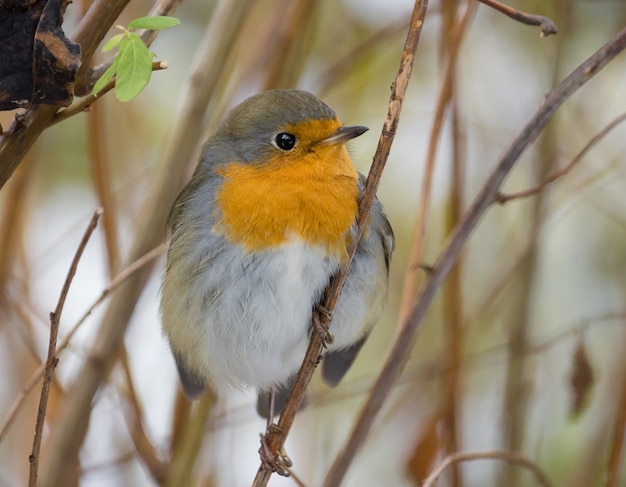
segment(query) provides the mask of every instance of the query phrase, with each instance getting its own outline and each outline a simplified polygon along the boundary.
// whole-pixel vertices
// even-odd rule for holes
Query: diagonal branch
[[[539,109],[508,149],[500,160],[471,205],[448,238],[433,267],[428,279],[416,299],[411,312],[403,324],[384,366],[374,385],[369,397],[359,415],[344,447],[329,470],[323,485],[328,486],[340,485],[357,450],[364,442],[372,427],[374,421],[408,359],[413,342],[421,323],[435,296],[459,257],[462,249],[489,206],[496,200],[498,191],[504,180],[525,149],[533,142],[560,106],[576,91],[609,63],[614,58],[626,48],[626,27],[611,40],[603,46],[573,72],[546,96]]]
[[[411,74],[415,55],[428,5],[428,0],[417,0],[414,7],[404,48],[402,53],[399,70],[393,84],[387,115],[360,203],[357,221],[357,234],[349,251],[349,260],[332,280],[327,290],[323,307],[330,312],[334,309],[347,276],[349,267],[364,232],[366,224],[397,128],[403,101]],[[272,429],[265,437],[272,454],[281,450],[301,404],[323,348],[323,338],[315,331],[312,336],[302,365],[276,428]],[[265,486],[272,474],[271,469],[262,463],[253,482],[254,486]],[[327,316],[322,316],[325,326],[330,324]]]
[[[626,120],[626,114],[622,114],[611,122],[592,138],[574,158],[564,167],[556,171],[539,184],[528,189],[519,192],[507,194],[503,193],[498,193],[497,198],[497,203],[504,204],[511,200],[528,197],[538,193],[553,182],[564,176],[602,139],[614,128],[621,123]]]

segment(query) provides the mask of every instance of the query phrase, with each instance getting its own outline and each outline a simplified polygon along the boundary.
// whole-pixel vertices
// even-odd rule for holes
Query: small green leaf
[[[95,84],[92,90],[92,95],[97,96],[108,83],[116,74],[118,58],[116,57],[111,65],[101,76]]]
[[[129,28],[141,29],[156,30],[160,30],[170,28],[180,24],[180,22],[177,18],[166,16],[152,16],[150,17],[143,17],[135,19],[128,24]]]
[[[111,50],[118,46],[126,34],[124,33],[120,33],[110,38],[105,44],[102,49],[102,52],[106,52]]]
[[[123,102],[131,99],[138,95],[145,87],[150,79],[152,68],[152,59],[148,49],[139,36],[131,32],[120,44],[119,49],[117,68],[116,95],[118,99]]]

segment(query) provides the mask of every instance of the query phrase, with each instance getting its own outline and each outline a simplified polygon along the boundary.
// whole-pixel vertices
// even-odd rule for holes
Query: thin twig
[[[589,141],[581,151],[564,167],[556,171],[539,184],[526,190],[510,194],[498,193],[496,199],[498,203],[503,204],[514,199],[527,197],[538,193],[550,184],[565,175],[605,136],[614,128],[622,122],[626,120],[626,113],[615,119],[605,127]]]
[[[421,487],[433,487],[438,478],[447,468],[460,462],[490,459],[495,459],[502,460],[519,465],[528,470],[534,475],[538,483],[545,487],[550,487],[552,485],[547,476],[535,463],[518,453],[507,451],[494,450],[496,451],[491,451],[464,453],[457,453],[447,456],[441,463],[427,478],[423,483]]]
[[[333,311],[348,273],[349,267],[365,229],[366,224],[397,128],[403,101],[411,74],[415,55],[428,4],[428,0],[416,0],[409,26],[407,37],[402,54],[399,69],[393,84],[387,115],[359,207],[357,222],[357,234],[349,251],[349,259],[338,274],[332,280],[327,290],[324,302],[324,308],[331,312]],[[281,451],[319,360],[323,345],[323,340],[319,333],[313,332],[304,360],[276,428],[267,433],[266,441],[272,453]],[[272,474],[271,469],[262,463],[252,484],[256,487],[265,486]],[[322,320],[329,326],[327,317],[323,315]]]
[[[514,20],[527,25],[540,26],[541,28],[541,36],[543,37],[559,33],[558,32],[558,27],[548,18],[540,15],[528,14],[501,3],[496,0],[477,0],[482,3],[506,15]]]
[[[77,269],[78,264],[86,246],[97,225],[99,219],[102,214],[102,210],[99,207],[94,213],[79,245],[73,259],[63,286],[60,295],[55,311],[50,314],[50,332],[48,352],[44,373],[42,388],[37,415],[33,445],[31,454],[29,457],[30,466],[29,481],[29,487],[36,487],[38,474],[39,458],[48,399],[54,371],[57,365],[58,361],[56,354],[56,346],[60,319],[70,286]]]
[[[572,73],[545,97],[542,105],[502,157],[467,211],[448,239],[437,259],[427,280],[415,302],[413,309],[395,340],[384,366],[375,383],[368,399],[360,412],[342,452],[338,455],[330,469],[323,485],[330,487],[340,484],[359,446],[365,441],[374,421],[384,402],[390,395],[391,390],[401,373],[413,345],[413,341],[426,313],[436,294],[456,262],[466,242],[488,208],[493,202],[502,183],[526,148],[533,142],[557,110],[569,97],[603,68],[616,56],[626,48],[626,27],[603,46]]]
[[[67,348],[73,337],[80,327],[93,312],[116,288],[149,262],[161,255],[167,248],[166,244],[161,244],[134,262],[119,273],[102,292],[98,298],[87,310],[65,337],[59,344],[56,350],[56,356],[59,357],[63,351]],[[13,421],[23,402],[27,396],[43,376],[46,364],[46,362],[42,362],[22,389],[11,406],[0,428],[0,443]]]

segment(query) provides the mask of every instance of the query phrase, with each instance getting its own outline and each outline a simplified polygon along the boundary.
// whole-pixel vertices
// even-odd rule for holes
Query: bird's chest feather
[[[346,153],[341,152],[339,157],[331,159],[322,159],[313,154],[305,158],[287,163],[271,162],[263,165],[241,164],[230,164],[220,170],[224,182],[216,197],[216,232],[224,234],[231,243],[243,246],[246,251],[261,251],[277,247],[294,240],[322,248],[328,253],[343,259],[345,255],[351,227],[355,220],[357,212],[357,174]]]

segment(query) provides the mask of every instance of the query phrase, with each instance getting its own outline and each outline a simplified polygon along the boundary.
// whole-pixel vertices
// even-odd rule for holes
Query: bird
[[[171,236],[161,287],[162,329],[171,349],[184,393],[189,399],[197,399],[207,387],[219,394],[251,387],[258,391],[257,411],[264,417],[280,413],[305,354],[310,337],[312,312],[318,310],[326,287],[348,257],[348,248],[355,236],[359,202],[364,190],[365,177],[357,172],[345,144],[368,130],[365,126],[343,126],[332,109],[310,92],[296,89],[276,89],[254,95],[232,109],[203,147],[194,174],[173,203],[169,219]],[[333,312],[330,328],[333,336],[321,365],[323,381],[334,387],[340,382],[357,356],[385,306],[388,285],[390,260],[395,244],[392,228],[379,200],[375,199],[363,237],[357,248],[341,294]],[[269,394],[276,396],[274,412],[263,406]]]

